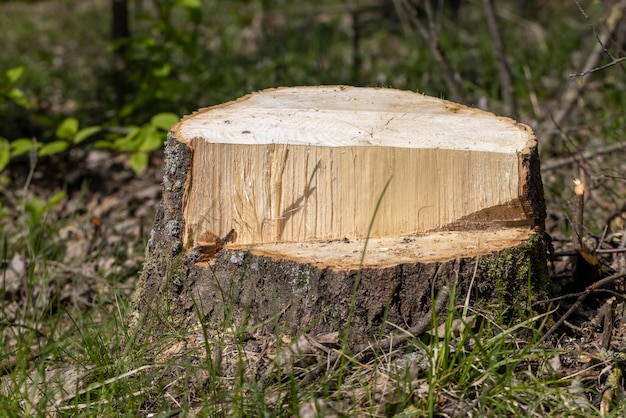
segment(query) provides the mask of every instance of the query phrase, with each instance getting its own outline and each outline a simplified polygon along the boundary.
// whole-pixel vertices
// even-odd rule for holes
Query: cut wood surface
[[[397,90],[330,86],[287,88],[262,91],[232,102],[202,110],[187,118],[173,128],[173,136],[191,147],[193,154],[192,170],[184,204],[184,240],[188,248],[202,241],[201,234],[222,238],[231,230],[236,231],[229,247],[253,245],[260,251],[284,251],[287,247],[271,245],[260,248],[261,244],[292,242],[315,242],[333,240],[364,240],[374,219],[370,234],[372,238],[414,236],[441,228],[464,229],[484,229],[485,225],[529,228],[537,223],[528,196],[529,177],[527,157],[537,145],[531,129],[506,118],[419,94]],[[480,248],[487,239],[467,235],[460,247]],[[499,238],[506,241],[519,239],[520,231],[513,227],[510,234],[500,232]],[[439,240],[446,242],[451,236],[443,234]],[[393,242],[385,242],[384,247],[395,247]]]
[[[341,330],[351,341],[366,341],[372,330],[379,330],[384,321],[410,326],[431,308],[431,296],[443,285],[453,285],[461,296],[473,291],[472,299],[486,306],[499,303],[501,310],[523,311],[528,300],[528,279],[541,295],[547,278],[543,234],[545,211],[536,140],[530,128],[505,117],[412,92],[388,89],[324,86],[270,89],[254,93],[232,102],[207,108],[186,117],[171,129],[165,152],[164,193],[148,248],[146,264],[134,298],[135,318],[159,318],[173,328],[191,323],[197,314],[214,324],[227,320],[256,326],[259,331],[284,327],[284,332]],[[352,329],[340,330],[349,317]]]

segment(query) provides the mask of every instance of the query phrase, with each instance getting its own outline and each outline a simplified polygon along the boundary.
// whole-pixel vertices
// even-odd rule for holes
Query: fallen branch
[[[575,311],[576,311],[588,296],[594,291],[598,289],[611,284],[615,281],[626,276],[626,271],[625,271],[609,276],[596,282],[590,286],[580,295],[576,301],[568,310],[542,337],[538,342],[545,342],[571,315]]]
[[[552,302],[557,302],[562,300],[571,299],[575,297],[579,297],[588,291],[584,290],[583,292],[571,293],[552,298],[534,302],[532,306],[539,306],[554,303]],[[590,293],[602,293],[610,295],[623,300],[626,300],[626,296],[618,292],[608,289],[595,289]]]

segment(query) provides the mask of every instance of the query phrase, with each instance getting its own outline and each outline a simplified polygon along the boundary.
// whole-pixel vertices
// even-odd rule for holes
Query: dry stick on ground
[[[619,248],[605,249],[597,249],[596,248],[595,253],[600,254],[615,254],[626,253],[626,248],[620,247]],[[554,256],[557,257],[574,256],[578,254],[578,252],[574,251],[560,251],[554,253]]]
[[[507,61],[502,38],[496,14],[493,0],[484,0],[485,11],[487,23],[498,67],[500,82],[501,82],[502,94],[506,107],[506,112],[511,118],[518,119],[517,103],[510,69]]]
[[[612,338],[613,324],[613,307],[615,298],[609,298],[602,306],[598,314],[599,323],[600,321],[603,326],[603,329],[601,341],[601,348],[608,350],[610,347],[610,343]]]
[[[450,100],[460,103],[467,103],[465,92],[461,84],[455,75],[455,72],[441,47],[439,40],[438,26],[435,22],[435,17],[429,2],[424,2],[424,7],[429,23],[429,29],[426,28],[424,24],[417,15],[416,8],[407,0],[395,0],[394,2],[398,15],[403,19],[408,18],[412,27],[414,27],[419,35],[426,44],[433,58],[440,69],[445,83],[448,88],[450,95]]]
[[[605,45],[613,34],[618,28],[626,11],[626,1],[621,1],[613,6],[606,20],[606,26],[604,31],[597,36],[598,41],[589,55],[581,73],[586,75],[579,78],[580,79],[570,81],[560,95],[559,104],[557,110],[553,113],[552,117],[545,120],[541,123],[537,131],[545,134],[551,131],[552,126],[561,126],[570,113],[573,107],[580,95],[584,87],[584,83],[590,71],[597,67],[599,61],[606,51]],[[549,149],[552,141],[551,135],[546,135],[546,139]]]
[[[532,306],[540,306],[567,299],[571,299],[575,297],[579,297],[587,292],[587,290],[575,293],[571,293],[548,299],[534,302]],[[607,294],[626,301],[626,295],[620,293],[609,289],[599,289],[595,288],[591,293],[605,293]]]
[[[621,278],[626,277],[626,271],[625,271],[612,275],[598,281],[592,285],[587,288],[579,297],[576,301],[568,310],[542,337],[539,342],[545,342],[571,315],[574,311],[580,307],[580,306],[589,295],[596,290],[612,283],[616,280]]]

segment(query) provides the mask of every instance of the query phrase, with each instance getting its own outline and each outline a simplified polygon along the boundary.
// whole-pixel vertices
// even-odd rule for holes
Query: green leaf
[[[161,67],[153,69],[152,72],[155,77],[161,78],[169,76],[169,75],[171,71],[171,67],[168,63],[164,63]]]
[[[65,141],[53,141],[42,146],[37,154],[40,156],[45,156],[59,153],[64,151],[68,149],[69,143]]]
[[[32,106],[31,105],[23,91],[17,88],[11,88],[7,93],[7,95],[14,103],[23,108],[28,109]]]
[[[152,117],[150,121],[151,125],[165,131],[169,131],[170,127],[178,122],[180,118],[176,114],[168,112],[160,113]]]
[[[25,203],[24,207],[26,211],[31,217],[33,225],[39,224],[43,215],[45,212],[45,208],[40,199],[36,197],[32,198]]]
[[[24,67],[23,66],[20,66],[9,69],[6,73],[6,76],[8,80],[9,84],[14,84],[22,75],[24,71]]]
[[[94,143],[94,147],[98,149],[110,150],[114,150],[114,145],[112,142],[105,140],[99,140]]]
[[[102,129],[98,126],[90,126],[92,127],[87,127],[82,129],[77,132],[73,139],[73,144],[78,144],[82,142],[89,137],[100,131]]]
[[[113,149],[120,151],[133,152],[137,151],[143,141],[142,135],[144,130],[136,127],[129,127],[129,133],[125,136],[121,138],[116,139],[113,143]]]
[[[71,140],[75,136],[78,131],[79,123],[78,119],[73,117],[69,117],[64,119],[58,127],[55,132],[57,137],[61,139]]]
[[[188,9],[201,9],[202,5],[200,0],[179,0],[176,2],[176,6]]]
[[[130,155],[130,164],[133,171],[137,174],[142,174],[145,169],[147,165],[148,161],[148,157],[147,153],[143,152],[137,152]]]
[[[140,147],[139,146],[139,151],[148,152],[156,150],[162,148],[165,139],[163,133],[155,130],[147,132],[143,141]]]
[[[11,157],[15,157],[19,156],[24,155],[30,152],[36,144],[32,139],[24,138],[18,138],[20,139],[13,140],[10,145],[11,145]]]
[[[10,160],[10,145],[8,140],[4,138],[0,137],[0,171],[4,170],[8,164]]]
[[[62,200],[65,196],[65,192],[61,191],[56,194],[49,199],[45,206],[46,211],[47,210],[51,208]]]

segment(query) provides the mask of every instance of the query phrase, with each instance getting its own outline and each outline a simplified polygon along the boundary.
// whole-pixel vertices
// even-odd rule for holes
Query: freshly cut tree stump
[[[505,117],[415,93],[388,89],[330,86],[270,89],[249,95],[236,101],[200,110],[171,128],[165,152],[164,192],[148,247],[146,263],[134,298],[134,324],[147,331],[147,324],[159,324],[150,331],[192,327],[200,321],[215,327],[236,327],[270,333],[341,332],[352,342],[365,342],[389,322],[409,329],[431,308],[432,298],[444,285],[455,288],[457,297],[469,296],[481,307],[517,315],[527,311],[529,299],[545,296],[547,274],[544,235],[545,206],[535,137],[530,128]],[[528,296],[529,279],[534,293]]]

